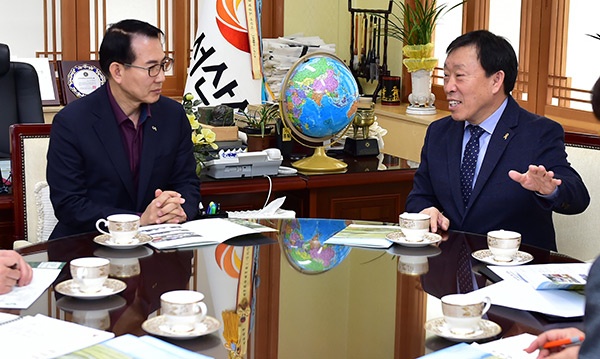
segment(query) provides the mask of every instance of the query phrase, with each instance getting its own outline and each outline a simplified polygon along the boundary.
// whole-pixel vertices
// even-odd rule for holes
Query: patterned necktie
[[[471,136],[465,147],[464,153],[460,169],[460,173],[461,191],[465,207],[467,206],[472,190],[475,171],[476,166],[479,153],[479,138],[485,131],[484,129],[478,126],[468,125],[467,129],[471,132]]]

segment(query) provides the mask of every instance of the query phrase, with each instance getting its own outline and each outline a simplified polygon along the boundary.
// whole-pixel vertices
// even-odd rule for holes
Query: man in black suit
[[[547,118],[528,112],[520,107],[510,94],[517,78],[518,64],[514,50],[507,40],[483,29],[461,35],[449,45],[444,66],[444,88],[449,104],[450,116],[434,122],[428,128],[421,155],[421,162],[415,175],[413,188],[407,199],[405,211],[428,213],[431,217],[431,230],[435,232],[438,228],[485,234],[491,230],[505,229],[520,232],[524,243],[556,251],[555,235],[552,219],[552,211],[564,214],[575,214],[583,212],[589,204],[589,194],[577,172],[569,165],[564,147],[564,132],[561,125]],[[477,131],[477,151],[467,151],[471,137],[471,127]],[[465,180],[461,174],[466,163],[471,163],[471,179]],[[466,153],[476,153],[470,162],[466,160]]]
[[[200,197],[200,183],[196,175],[191,138],[191,127],[181,104],[161,95],[161,88],[165,78],[165,71],[170,70],[173,60],[166,56],[162,48],[163,32],[150,24],[136,20],[124,20],[110,26],[104,36],[99,53],[100,65],[108,80],[106,84],[92,93],[69,104],[54,117],[48,151],[47,178],[50,189],[50,196],[58,222],[50,239],[95,230],[95,221],[116,213],[132,213],[140,215],[142,225],[162,223],[181,223],[196,216]]]

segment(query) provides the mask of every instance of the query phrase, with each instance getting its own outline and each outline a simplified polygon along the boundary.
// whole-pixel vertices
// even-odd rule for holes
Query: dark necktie
[[[478,126],[468,125],[467,129],[471,132],[471,136],[466,145],[460,169],[460,173],[461,191],[465,207],[467,206],[472,190],[475,171],[476,166],[479,153],[479,138],[485,131],[484,129]]]
[[[457,272],[457,285],[458,293],[468,293],[474,291],[473,279],[473,275],[471,263],[471,254],[465,240],[461,245],[461,250],[460,248],[459,254]]]

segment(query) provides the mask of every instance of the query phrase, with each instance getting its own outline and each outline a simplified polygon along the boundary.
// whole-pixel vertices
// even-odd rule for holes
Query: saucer
[[[514,266],[524,264],[529,262],[533,260],[533,256],[527,252],[519,251],[517,252],[516,256],[512,261],[508,262],[504,262],[496,261],[493,257],[492,253],[489,249],[480,250],[472,253],[473,257],[478,260],[489,264],[501,266]]]
[[[154,253],[152,250],[146,246],[135,247],[137,248],[127,249],[117,249],[106,247],[101,247],[94,250],[93,254],[98,257],[110,259],[139,259],[150,256]]]
[[[81,311],[109,311],[121,308],[126,304],[126,300],[120,296],[111,296],[92,301],[88,300],[83,300],[71,297],[65,296],[60,298],[56,301],[56,305],[61,309],[68,312]]]
[[[501,333],[501,327],[493,321],[482,319],[479,324],[479,328],[472,333],[468,334],[457,334],[450,331],[443,317],[432,319],[425,323],[425,329],[439,336],[452,341],[461,342],[471,342],[484,339],[491,338]]]
[[[134,238],[134,242],[122,244],[113,242],[111,239],[110,235],[106,234],[99,235],[94,238],[94,242],[111,248],[118,249],[131,249],[143,245],[152,241],[152,237],[146,234],[142,233],[138,233]]]
[[[162,315],[145,320],[142,325],[142,329],[150,334],[166,338],[181,339],[190,339],[216,332],[220,327],[220,322],[215,318],[208,316],[201,322],[197,323],[194,330],[187,332],[177,332],[169,330],[165,324],[166,318]]]
[[[430,245],[425,246],[421,247],[408,247],[397,244],[393,244],[386,252],[392,255],[399,256],[429,257],[438,256],[442,251],[438,246]]]
[[[72,279],[64,281],[56,285],[54,289],[59,293],[68,296],[83,299],[97,299],[107,297],[121,292],[127,287],[126,283],[116,279],[108,278],[104,284],[102,289],[98,292],[92,293],[85,293],[80,291],[78,286]]]
[[[415,242],[417,241],[408,241],[404,235],[400,230],[395,232],[387,233],[386,238],[391,241],[398,244],[409,247],[423,247],[440,242],[442,238],[441,236],[435,233],[426,233],[421,241]]]

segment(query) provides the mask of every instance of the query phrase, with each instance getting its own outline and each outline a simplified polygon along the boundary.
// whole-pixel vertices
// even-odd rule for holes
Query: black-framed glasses
[[[123,65],[128,67],[141,69],[146,70],[147,70],[149,76],[151,77],[155,77],[159,75],[160,71],[166,72],[170,71],[173,65],[174,60],[172,58],[166,57],[165,57],[160,64],[156,64],[148,67],[139,66],[131,64],[124,63]]]

